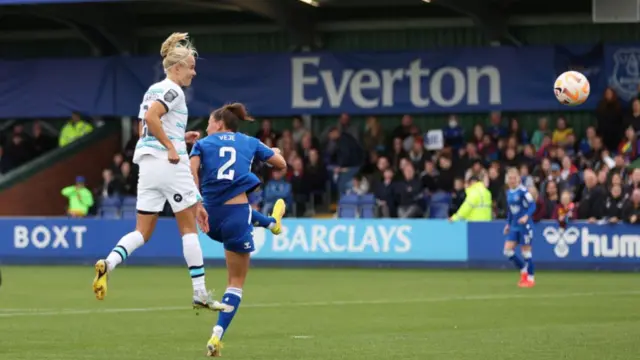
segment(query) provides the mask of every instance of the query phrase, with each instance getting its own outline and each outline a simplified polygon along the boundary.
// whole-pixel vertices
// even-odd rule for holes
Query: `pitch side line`
[[[326,301],[309,302],[246,304],[241,308],[261,308],[304,307],[339,306],[358,305],[373,305],[396,304],[423,303],[433,303],[455,301],[475,301],[521,299],[542,299],[599,296],[634,295],[640,295],[640,290],[636,291],[606,292],[591,292],[556,294],[513,294],[497,295],[493,294],[481,295],[459,296],[390,300],[391,299],[368,300]],[[121,313],[171,311],[187,310],[190,308],[182,306],[164,307],[126,308],[100,309],[0,309],[0,318],[35,316],[48,316]]]

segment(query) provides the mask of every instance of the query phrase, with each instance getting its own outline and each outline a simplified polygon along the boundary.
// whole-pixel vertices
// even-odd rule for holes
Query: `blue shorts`
[[[231,205],[205,206],[209,219],[209,231],[207,235],[216,241],[221,242],[224,246],[225,250],[238,253],[252,253],[255,249],[253,238],[253,228],[251,216],[252,210],[249,204],[233,204]]]
[[[511,225],[510,230],[506,237],[506,241],[514,241],[521,245],[530,245],[533,238],[533,229],[532,224],[524,224],[526,225],[512,226]]]

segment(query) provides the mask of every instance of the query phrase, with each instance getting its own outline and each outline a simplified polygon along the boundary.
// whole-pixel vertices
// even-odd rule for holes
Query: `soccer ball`
[[[575,71],[568,71],[561,74],[556,80],[554,86],[554,92],[558,101],[564,105],[575,106],[583,104],[587,99],[590,93],[590,86],[589,82],[585,76],[579,72]]]

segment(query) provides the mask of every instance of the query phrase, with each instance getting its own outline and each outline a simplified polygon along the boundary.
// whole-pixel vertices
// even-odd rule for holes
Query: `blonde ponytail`
[[[164,41],[161,47],[160,53],[163,59],[163,67],[165,71],[177,63],[183,62],[188,57],[192,55],[196,57],[198,52],[190,41],[187,33],[173,33]]]

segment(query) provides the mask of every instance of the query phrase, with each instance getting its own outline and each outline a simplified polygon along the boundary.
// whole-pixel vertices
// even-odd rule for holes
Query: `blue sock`
[[[232,307],[231,311],[220,311],[217,323],[213,329],[213,334],[221,339],[228,328],[239,307],[242,297],[242,289],[238,288],[228,287],[226,291],[222,298],[223,303]]]
[[[254,209],[252,209],[252,223],[256,226],[262,227],[265,228],[270,228],[271,225],[276,223],[276,221],[273,217],[269,217],[265,215]]]
[[[525,264],[521,258],[516,254],[514,250],[504,250],[504,255],[513,263],[516,268],[520,270],[524,269],[525,265]]]
[[[534,264],[532,258],[532,254],[529,250],[528,252],[523,252],[523,254],[524,260],[526,264],[527,272],[529,279],[533,279],[534,278],[535,270]]]

